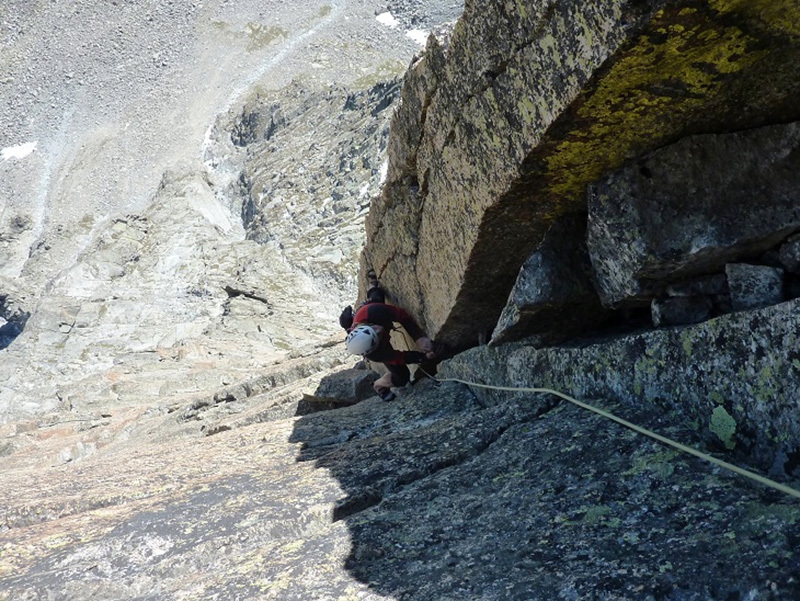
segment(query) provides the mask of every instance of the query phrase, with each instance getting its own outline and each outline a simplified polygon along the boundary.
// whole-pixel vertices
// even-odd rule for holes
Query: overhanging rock
[[[617,1],[481,2],[469,1],[446,49],[436,43],[409,71],[404,86],[404,107],[394,117],[393,129],[407,134],[390,142],[390,170],[382,195],[373,205],[367,224],[366,262],[373,265],[398,302],[410,309],[433,335],[458,347],[470,346],[493,329],[522,263],[541,242],[550,222],[560,215],[585,209],[585,186],[631,159],[692,134],[740,129],[800,119],[800,105],[795,101],[800,91],[800,6],[792,0]],[[421,124],[420,137],[410,136],[402,121],[410,118]]]

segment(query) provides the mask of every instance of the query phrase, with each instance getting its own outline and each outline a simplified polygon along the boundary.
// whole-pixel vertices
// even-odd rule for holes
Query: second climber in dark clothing
[[[408,364],[416,364],[435,358],[434,344],[411,316],[401,307],[385,304],[381,289],[373,289],[369,291],[375,294],[352,315],[352,322],[349,317],[339,321],[347,329],[346,348],[352,354],[363,355],[367,360],[383,363],[389,371],[373,383],[373,387],[380,397],[387,401],[395,397],[390,388],[404,386],[410,379]],[[390,333],[395,323],[399,323],[415,341],[419,351],[401,351],[393,348],[390,341]]]

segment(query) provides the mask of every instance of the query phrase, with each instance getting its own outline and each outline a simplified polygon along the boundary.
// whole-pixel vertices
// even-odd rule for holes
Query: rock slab
[[[794,300],[755,311],[731,313],[696,325],[661,329],[578,345],[539,349],[521,344],[496,348],[480,347],[466,352],[443,364],[441,372],[444,376],[505,386],[548,387],[582,399],[609,399],[637,407],[647,406],[667,412],[674,423],[690,424],[712,449],[731,442],[741,458],[763,470],[796,477],[800,448],[800,429],[796,417],[800,404],[800,367],[798,301]],[[714,409],[722,407],[736,424],[735,433],[723,442],[713,429]],[[489,403],[496,393],[476,391]]]

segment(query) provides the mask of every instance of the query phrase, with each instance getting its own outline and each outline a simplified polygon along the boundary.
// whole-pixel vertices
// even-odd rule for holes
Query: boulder
[[[800,235],[790,237],[779,249],[779,260],[786,270],[794,274],[800,275]]]
[[[741,310],[754,309],[778,303],[783,300],[783,270],[766,266],[743,264],[728,264],[726,268],[733,310]]]
[[[492,335],[490,344],[498,344],[533,337],[537,344],[552,344],[573,336],[586,326],[602,319],[603,310],[589,278],[590,266],[585,246],[585,215],[579,214],[559,221],[551,228],[542,244],[528,259],[522,267],[510,296]]]
[[[745,257],[757,257],[800,228],[800,123],[791,123],[728,134],[693,136],[650,154],[603,178],[590,188],[587,242],[599,293],[605,305],[616,307],[647,302],[672,282],[695,275],[723,270],[726,263]]]
[[[315,396],[330,400],[353,403],[361,401],[375,395],[372,384],[379,376],[376,372],[364,369],[346,369],[332,374],[323,378],[315,392]]]
[[[712,315],[713,302],[709,296],[683,296],[667,298],[654,299],[651,304],[652,323],[657,327],[669,325],[674,325],[698,323],[707,319]]]
[[[320,412],[333,410],[351,406],[356,403],[352,399],[348,400],[344,400],[334,399],[307,394],[303,394],[302,398],[298,401],[295,413],[296,416],[308,415]]]
[[[697,132],[729,131],[800,119],[800,78],[796,66],[800,60],[800,9],[795,2],[766,0],[700,4],[682,0],[649,2],[556,0],[540,3],[469,0],[445,51],[433,43],[430,54],[413,65],[405,79],[404,95],[417,94],[415,119],[423,134],[390,141],[390,174],[404,173],[404,178],[389,178],[367,221],[366,264],[374,266],[388,287],[433,336],[459,348],[476,344],[479,334],[493,330],[522,264],[539,247],[550,224],[560,215],[577,212],[585,206],[585,186],[625,162]],[[444,53],[444,63],[435,72],[435,85],[419,86],[420,71],[440,62],[433,54]]]

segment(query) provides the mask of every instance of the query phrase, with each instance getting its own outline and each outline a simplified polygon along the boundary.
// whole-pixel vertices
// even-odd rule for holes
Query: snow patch
[[[31,142],[15,146],[4,148],[0,152],[3,161],[11,159],[22,159],[28,156],[37,149],[38,142]]]
[[[411,40],[424,47],[426,46],[427,41],[429,34],[429,32],[423,30],[415,29],[406,32],[406,36],[410,38]]]
[[[380,23],[386,26],[393,28],[398,27],[400,23],[389,11],[377,15],[376,20]]]

